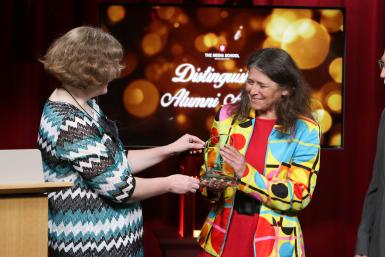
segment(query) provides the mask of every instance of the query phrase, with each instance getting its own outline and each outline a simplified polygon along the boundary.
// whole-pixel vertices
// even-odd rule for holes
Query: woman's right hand
[[[180,194],[189,193],[187,192],[195,193],[199,188],[199,181],[198,179],[193,177],[180,174],[175,174],[167,177],[168,179],[168,187],[167,191],[173,193]]]
[[[223,160],[229,164],[234,170],[237,177],[240,178],[243,176],[246,166],[245,156],[240,153],[237,149],[230,145],[225,145],[220,149],[220,153],[223,158]]]
[[[172,143],[166,146],[168,147],[168,148],[171,153],[179,153],[185,151],[190,150],[190,153],[200,153],[204,147],[206,143],[199,138],[193,135],[187,134],[186,134],[181,137]]]

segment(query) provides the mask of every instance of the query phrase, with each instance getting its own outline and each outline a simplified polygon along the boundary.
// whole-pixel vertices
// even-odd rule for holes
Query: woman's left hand
[[[235,175],[239,178],[243,176],[246,165],[245,158],[243,155],[239,153],[239,151],[232,146],[227,144],[220,148],[220,153],[224,161],[228,163],[234,170],[235,171]]]
[[[199,138],[193,135],[187,134],[186,134],[181,137],[169,145],[171,152],[176,153],[182,152],[190,149],[190,153],[202,152],[202,148],[204,148],[205,142],[203,141]]]

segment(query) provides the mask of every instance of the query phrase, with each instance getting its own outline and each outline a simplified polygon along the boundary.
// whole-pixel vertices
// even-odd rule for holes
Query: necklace
[[[66,88],[62,87],[73,99],[81,109],[82,110],[93,120],[102,127],[103,127],[107,135],[108,134],[114,141],[118,140],[119,136],[118,129],[115,121],[110,120],[105,116],[103,116],[96,110],[91,106],[89,106],[94,112],[98,114],[99,118],[99,120],[98,120],[87,112],[76,99]]]
[[[83,107],[71,93],[64,87],[62,87],[73,99],[76,103],[81,109],[84,112],[90,117],[95,120],[95,118],[93,114],[93,113],[92,114],[92,115],[88,112]],[[100,116],[98,117],[101,117],[100,113],[97,111],[91,106],[89,106],[92,110],[92,112],[97,112],[96,113]]]

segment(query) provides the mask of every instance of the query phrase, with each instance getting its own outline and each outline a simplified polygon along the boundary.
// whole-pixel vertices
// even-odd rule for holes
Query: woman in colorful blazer
[[[202,188],[201,193],[215,203],[204,223],[198,241],[203,250],[198,256],[253,256],[257,257],[290,256],[305,256],[302,231],[296,214],[308,205],[314,192],[319,167],[320,153],[320,133],[319,126],[312,118],[310,109],[308,87],[294,61],[285,51],[276,48],[260,49],[250,57],[247,66],[249,71],[247,80],[241,94],[241,101],[233,105],[224,105],[217,114],[212,127],[212,139],[221,134],[228,134],[228,144],[221,148],[220,153],[224,162],[231,166],[237,179],[237,184],[228,186],[224,183],[214,183],[205,178],[208,168],[204,164],[201,169],[202,184],[207,186]]]

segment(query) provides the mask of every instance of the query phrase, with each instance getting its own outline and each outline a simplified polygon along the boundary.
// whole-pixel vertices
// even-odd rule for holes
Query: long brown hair
[[[282,96],[276,103],[275,107],[277,118],[277,124],[281,126],[283,131],[290,132],[293,127],[296,120],[301,116],[307,117],[313,119],[311,113],[309,88],[301,72],[292,58],[286,51],[278,48],[266,48],[258,50],[250,56],[247,62],[247,69],[255,68],[257,69],[266,75],[280,86],[288,90],[289,94],[286,96]],[[235,119],[240,121],[248,118],[251,108],[249,96],[245,89],[242,89],[240,101],[234,104],[233,113],[235,115]]]

